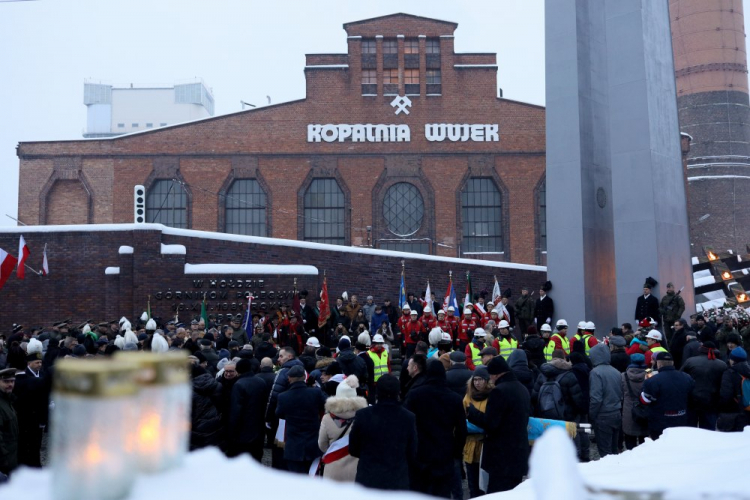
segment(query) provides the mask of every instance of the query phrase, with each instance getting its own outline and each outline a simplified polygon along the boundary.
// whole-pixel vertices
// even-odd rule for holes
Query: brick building
[[[183,228],[397,250],[444,256],[544,264],[546,255],[545,201],[545,108],[497,97],[495,53],[454,53],[455,23],[403,14],[396,14],[345,24],[348,51],[344,54],[307,54],[305,99],[114,138],[72,141],[24,142],[17,147],[20,160],[19,219],[28,225],[124,223],[134,222],[134,186],[144,185],[145,220]]]

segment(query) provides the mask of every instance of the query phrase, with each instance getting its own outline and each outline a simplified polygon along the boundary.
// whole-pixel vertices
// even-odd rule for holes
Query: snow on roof
[[[120,268],[118,267],[107,267],[105,270],[105,275],[119,275],[120,273]]]
[[[185,264],[184,271],[185,274],[257,274],[280,275],[311,275],[316,276],[320,273],[315,266],[305,265],[281,265],[259,264]]]
[[[187,251],[185,245],[175,244],[168,245],[166,244],[161,244],[161,255],[186,255]]]
[[[499,268],[533,271],[546,273],[546,266],[450,257],[358,247],[351,247],[286,239],[239,235],[168,227],[161,224],[87,224],[83,225],[61,225],[6,227],[0,228],[0,233],[35,233],[68,232],[121,231],[147,230],[154,231],[160,231],[164,234],[170,235],[272,246],[294,247],[312,250],[360,254],[438,262],[454,263],[460,265],[474,265]]]
[[[120,246],[118,252],[120,255],[129,254],[133,254],[135,249],[131,246]]]

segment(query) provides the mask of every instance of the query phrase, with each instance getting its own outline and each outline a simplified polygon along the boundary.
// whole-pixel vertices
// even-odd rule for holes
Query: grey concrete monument
[[[659,298],[670,280],[683,289],[687,314],[694,309],[687,213],[680,146],[668,6],[667,0],[546,0],[547,193],[548,275],[552,282],[557,318],[563,317],[573,324],[583,319],[594,321],[600,332],[626,321],[633,322],[636,300],[648,275],[660,282],[653,292]]]

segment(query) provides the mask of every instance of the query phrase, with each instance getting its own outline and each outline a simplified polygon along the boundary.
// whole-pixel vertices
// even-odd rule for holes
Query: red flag
[[[17,259],[2,249],[0,249],[0,290],[2,288],[12,272],[15,267],[17,263]]]
[[[45,276],[49,274],[49,269],[46,251],[46,243],[43,252],[43,258],[42,275]]]
[[[292,309],[297,317],[300,318],[301,314],[300,300],[298,291],[295,284],[293,299]]]
[[[19,279],[24,279],[25,275],[25,262],[29,256],[30,252],[23,236],[21,234],[19,244],[19,256],[16,273]]]
[[[327,286],[327,281],[324,276],[324,280],[321,292],[321,296],[320,312],[318,320],[318,327],[321,328],[326,324],[330,317],[330,308],[328,291]]]

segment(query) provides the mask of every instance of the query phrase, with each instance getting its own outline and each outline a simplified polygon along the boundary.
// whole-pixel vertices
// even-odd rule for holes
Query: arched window
[[[158,223],[177,228],[188,228],[187,205],[187,194],[180,183],[170,180],[155,180],[148,190],[146,198],[146,221],[149,223]]]
[[[400,182],[391,186],[386,192],[383,202],[383,215],[386,227],[393,237],[381,238],[380,243],[380,248],[385,249],[428,254],[430,253],[430,243],[423,238],[414,238],[424,222],[425,208],[423,197],[417,187],[410,183]]]
[[[546,252],[547,250],[546,214],[546,179],[541,182],[541,183],[538,189],[537,194],[538,225],[539,239],[539,244],[540,252]]]
[[[225,202],[226,213],[225,220],[225,233],[259,236],[267,236],[266,211],[267,198],[265,193],[257,180],[253,179],[237,179],[232,184],[226,195]]]
[[[502,222],[502,196],[494,181],[490,178],[469,178],[461,194],[463,235],[462,240],[462,253],[503,253]]]
[[[344,245],[346,241],[345,234],[345,196],[335,178],[320,178],[313,180],[304,195],[304,240],[316,242]]]

